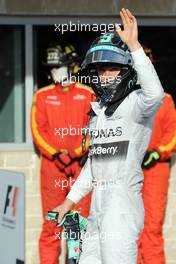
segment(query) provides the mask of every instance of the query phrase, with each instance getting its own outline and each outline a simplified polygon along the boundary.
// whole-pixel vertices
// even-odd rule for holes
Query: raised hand
[[[126,43],[130,51],[134,51],[140,48],[141,46],[139,42],[138,41],[138,30],[137,21],[135,17],[133,15],[128,9],[122,8],[122,9],[120,12],[120,17],[121,17],[124,28],[124,30],[122,30],[118,24],[115,24],[115,27],[116,31],[119,35],[123,42]]]

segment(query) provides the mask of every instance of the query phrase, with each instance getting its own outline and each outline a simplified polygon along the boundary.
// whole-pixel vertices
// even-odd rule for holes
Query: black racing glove
[[[154,166],[160,159],[160,155],[158,151],[157,150],[153,150],[151,151],[147,151],[145,155],[143,160],[142,167],[144,169],[148,169]]]
[[[76,240],[80,238],[80,234],[79,219],[79,214],[77,213],[74,214],[66,215],[66,218],[64,224],[65,232],[67,233],[67,237],[68,239],[72,239]]]

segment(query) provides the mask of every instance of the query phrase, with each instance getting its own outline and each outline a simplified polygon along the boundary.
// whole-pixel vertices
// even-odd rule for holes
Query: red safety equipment
[[[47,212],[52,210],[57,206],[63,202],[70,189],[71,184],[72,185],[79,174],[81,169],[79,162],[80,158],[86,153],[82,151],[82,142],[83,138],[82,133],[82,129],[86,126],[89,121],[90,102],[95,99],[91,88],[79,83],[71,83],[68,87],[64,87],[54,84],[38,90],[34,96],[34,99],[31,114],[31,124],[33,139],[41,154],[41,191],[43,214],[44,219],[47,213]],[[58,258],[60,251],[60,229],[55,227],[55,224],[48,221],[44,221],[40,238],[39,244],[40,260],[40,264],[54,264],[58,263]],[[60,152],[65,153],[70,153],[73,159],[73,163],[69,167],[73,172],[72,177],[68,177],[64,170],[60,171],[54,158],[53,155]],[[87,217],[89,213],[90,201],[91,196],[90,194],[79,202],[74,209],[79,211],[80,214]],[[85,141],[85,151],[88,151],[88,140]]]
[[[139,245],[138,264],[144,263],[147,264],[165,264],[164,246],[164,242],[162,234],[162,228],[167,199],[168,185],[168,181],[170,172],[169,165],[166,161],[172,156],[172,152],[176,143],[176,113],[174,104],[173,100],[171,96],[165,93],[164,101],[159,110],[156,114],[154,122],[154,127],[152,136],[148,151],[156,150],[160,154],[160,158],[158,162],[153,166],[148,169],[144,169],[143,201],[144,199],[145,217],[144,228],[139,240]]]

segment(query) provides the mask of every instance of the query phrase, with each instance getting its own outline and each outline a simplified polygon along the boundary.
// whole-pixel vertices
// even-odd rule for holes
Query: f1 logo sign
[[[16,214],[16,208],[17,200],[19,189],[18,187],[13,186],[9,185],[7,188],[7,192],[6,197],[4,211],[4,215],[7,215],[8,217],[12,217],[14,218]]]

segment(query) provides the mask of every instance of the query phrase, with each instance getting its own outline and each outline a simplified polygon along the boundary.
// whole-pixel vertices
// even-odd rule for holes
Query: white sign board
[[[24,206],[24,191],[25,185],[24,178],[24,174],[16,172],[8,171],[4,170],[0,170],[0,263],[7,264],[24,264],[25,246],[24,233],[25,235],[24,223],[25,219]]]

